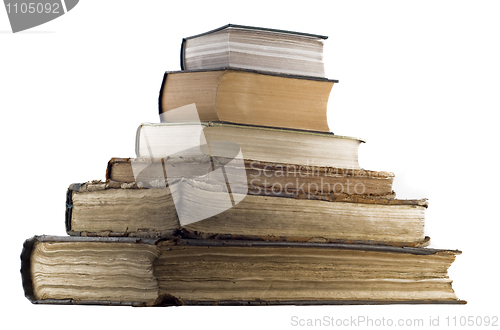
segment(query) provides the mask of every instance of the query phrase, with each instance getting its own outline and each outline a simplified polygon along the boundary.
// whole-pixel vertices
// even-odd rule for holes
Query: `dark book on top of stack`
[[[181,47],[181,70],[208,70],[226,68],[244,69],[282,74],[324,78],[323,49],[323,41],[328,37],[320,35],[265,28],[229,24],[214,30],[183,39]]]

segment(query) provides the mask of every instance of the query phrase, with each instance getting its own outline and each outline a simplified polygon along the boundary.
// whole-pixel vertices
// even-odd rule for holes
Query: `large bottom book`
[[[460,251],[364,245],[244,241],[232,240],[159,240],[135,238],[111,238],[35,236],[25,242],[21,257],[22,263],[21,271],[26,298],[35,303],[128,305],[137,306],[210,304],[215,305],[290,304],[294,305],[323,304],[353,304],[440,303],[453,304],[466,302],[457,299],[446,271]]]

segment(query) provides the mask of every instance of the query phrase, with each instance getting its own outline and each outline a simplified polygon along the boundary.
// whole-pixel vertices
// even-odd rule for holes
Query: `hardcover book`
[[[360,169],[358,161],[358,153],[359,145],[365,141],[359,138],[336,135],[330,133],[301,131],[268,127],[264,127],[213,122],[189,123],[143,123],[138,128],[136,136],[136,157],[141,158],[161,158],[175,155],[180,156],[190,156],[204,153],[203,146],[212,141],[217,141],[218,147],[214,156],[231,158],[235,156],[234,151],[234,143],[241,151],[241,158],[267,162],[355,169]]]
[[[223,185],[199,178],[189,180],[182,178],[177,183],[174,179],[165,188],[141,188],[134,184],[123,184],[118,187],[112,184],[97,181],[71,185],[68,190],[66,220],[67,231],[70,235],[105,236],[169,237],[181,234],[185,237],[254,239],[270,241],[277,240],[303,242],[357,242],[403,246],[419,246],[429,244],[424,234],[425,211],[427,207],[427,200],[405,200],[333,194],[325,198],[306,194],[292,198],[265,191],[249,191],[245,196],[240,190],[246,191],[247,186],[232,185],[229,192]],[[229,196],[238,201],[236,205],[224,202]]]
[[[224,67],[276,72],[286,74],[324,77],[323,50],[323,41],[328,37],[313,34],[229,24],[217,29],[183,39],[181,49],[181,70],[216,69]]]
[[[330,132],[327,122],[326,112],[331,89],[336,81],[317,78],[279,75],[245,70],[225,69],[206,71],[182,71],[165,73],[159,96],[160,116],[164,115],[169,111],[190,104],[195,103],[199,113],[199,120],[204,121],[218,121],[241,124],[286,128],[325,132]],[[190,121],[191,117],[180,115],[170,118],[170,122],[181,122]]]
[[[193,157],[172,157],[166,159],[111,158],[108,163],[105,176],[110,185],[135,184],[138,180],[142,187],[153,186],[156,181],[167,185],[165,174],[171,174],[175,177],[191,177],[195,171],[201,175],[208,174],[212,168],[228,167],[232,170],[232,166],[243,171],[233,171],[242,175],[232,178],[242,185],[247,184],[250,193],[262,191],[266,191],[271,195],[294,197],[305,195],[315,196],[321,198],[336,194],[358,195],[368,197],[395,198],[395,193],[392,189],[394,176],[392,172],[322,166],[279,163],[248,159],[242,159],[239,163],[232,162],[230,158],[204,155]],[[138,174],[134,174],[134,165],[141,162],[150,163],[150,167],[145,168]],[[162,167],[167,167],[164,171]],[[157,168],[162,168],[161,172]]]
[[[457,299],[446,271],[461,251],[418,248],[407,248],[367,245],[239,241],[209,240],[159,240],[131,238],[108,238],[35,236],[25,242],[21,257],[23,285],[26,297],[36,304],[90,304],[146,306],[185,305],[240,305],[389,304],[417,304],[426,303],[461,304],[466,302]]]

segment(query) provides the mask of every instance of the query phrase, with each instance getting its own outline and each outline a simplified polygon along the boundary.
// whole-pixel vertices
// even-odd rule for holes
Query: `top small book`
[[[227,68],[245,69],[300,76],[325,77],[323,58],[323,41],[328,37],[319,35],[271,29],[229,24],[217,29],[183,39],[181,49],[181,70],[205,70]]]

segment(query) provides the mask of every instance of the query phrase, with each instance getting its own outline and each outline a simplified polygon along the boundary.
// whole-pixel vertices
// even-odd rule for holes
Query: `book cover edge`
[[[331,79],[322,77],[309,76],[305,75],[298,75],[282,73],[271,71],[257,70],[240,68],[230,67],[219,67],[221,68],[209,69],[202,69],[180,70],[173,70],[164,72],[167,74],[194,73],[206,72],[225,71],[235,71],[265,75],[292,79],[307,80],[327,82],[334,83],[339,83],[339,80],[335,79]]]
[[[306,37],[310,37],[324,40],[328,39],[328,36],[321,35],[309,33],[292,31],[286,30],[267,28],[234,24],[230,23],[215,29],[188,37],[184,38],[184,39],[188,40],[221,31],[228,28],[238,28],[245,29],[262,31],[278,33],[287,34],[297,35]]]
[[[199,123],[187,122],[163,123],[155,123],[145,122],[140,125],[139,128],[143,126],[165,126],[188,125],[201,125],[207,127],[214,127],[218,126],[223,127],[225,126],[241,128],[257,129],[286,132],[290,133],[294,133],[335,138],[353,140],[358,141],[361,143],[366,143],[366,139],[361,138],[357,137],[351,137],[347,136],[337,135],[332,132],[325,132],[299,129],[268,126],[251,125],[221,121],[208,121]],[[139,140],[136,139],[136,145],[137,146]],[[139,148],[136,147],[136,155]]]

